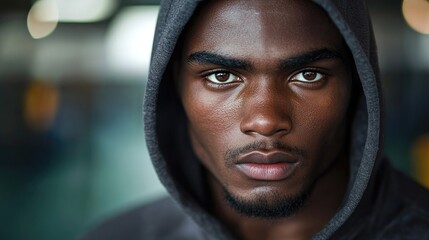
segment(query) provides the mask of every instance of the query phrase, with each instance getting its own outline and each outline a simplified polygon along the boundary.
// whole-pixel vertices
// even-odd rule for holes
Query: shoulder
[[[390,175],[390,180],[391,184],[390,187],[395,197],[400,199],[406,206],[419,212],[425,216],[429,219],[429,190],[424,187],[418,183],[408,176],[399,171],[395,169],[392,169],[392,173]]]
[[[383,237],[380,239],[408,239],[412,240],[423,239],[429,239],[429,190],[419,184],[409,177],[395,169],[391,169],[389,180],[389,193],[385,201],[396,201],[396,207],[392,208],[396,212],[389,214],[391,218],[384,227],[382,231],[379,231]]]
[[[128,239],[126,240],[151,239],[199,239],[200,232],[199,228],[187,215],[183,213],[180,207],[170,198],[164,198],[157,201],[134,208],[118,215],[102,223],[89,232],[82,240],[113,240]]]

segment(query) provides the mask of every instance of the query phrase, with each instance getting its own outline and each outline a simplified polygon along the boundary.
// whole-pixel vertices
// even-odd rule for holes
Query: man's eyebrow
[[[246,61],[239,59],[233,58],[210,52],[206,51],[200,51],[190,54],[187,58],[187,62],[189,63],[193,63],[191,62],[210,64],[222,66],[228,68],[242,69],[246,69],[250,68],[250,63]]]
[[[186,59],[188,63],[196,63],[211,64],[221,66],[228,68],[241,69],[251,69],[251,63],[247,61],[240,59],[230,57],[211,52],[205,51],[199,51],[191,54]],[[325,48],[319,49],[308,52],[301,55],[288,58],[281,61],[280,66],[281,69],[290,69],[299,68],[321,60],[330,59],[338,59],[343,60],[342,55],[336,51]]]
[[[330,59],[337,59],[344,60],[341,54],[336,51],[324,48],[325,49],[320,49],[308,52],[298,56],[292,57],[286,59],[281,62],[280,67],[283,69],[290,69],[299,68],[310,64],[321,60]]]

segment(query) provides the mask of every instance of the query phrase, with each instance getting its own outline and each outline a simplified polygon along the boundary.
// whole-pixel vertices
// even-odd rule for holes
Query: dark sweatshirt
[[[429,192],[391,167],[382,155],[383,122],[382,109],[382,96],[374,37],[368,11],[365,2],[360,0],[314,0],[313,2],[323,8],[339,30],[351,52],[360,82],[362,91],[355,109],[350,132],[349,145],[350,176],[347,193],[338,211],[318,233],[312,239],[429,239]],[[162,0],[154,42],[152,59],[144,106],[144,118],[147,144],[153,164],[158,175],[170,195],[169,197],[130,211],[104,223],[87,235],[85,239],[152,239],[156,240],[169,239],[232,239],[231,235],[224,225],[211,214],[205,178],[205,170],[193,155],[186,131],[186,118],[169,77],[171,73],[169,64],[179,37],[200,1],[192,0]]]

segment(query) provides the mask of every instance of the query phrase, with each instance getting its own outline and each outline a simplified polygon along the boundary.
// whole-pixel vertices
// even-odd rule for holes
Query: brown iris
[[[220,82],[226,82],[230,77],[230,73],[224,72],[219,72],[215,74],[216,81],[217,79]]]
[[[316,72],[308,71],[306,72],[304,72],[302,73],[304,78],[305,79],[309,81],[315,80],[317,76],[317,73]]]

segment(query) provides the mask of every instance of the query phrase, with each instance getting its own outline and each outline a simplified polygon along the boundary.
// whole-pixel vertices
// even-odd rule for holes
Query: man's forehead
[[[294,0],[282,1],[268,1],[216,0],[203,2],[188,26],[184,39],[184,52],[208,51],[222,53],[241,58],[256,57],[263,61],[265,57],[283,59],[288,55],[292,56],[301,54],[316,49],[322,49],[326,48],[336,50],[342,48],[343,42],[340,33],[325,12],[317,5],[309,1],[298,1]]]
[[[263,0],[265,1],[257,0],[206,0],[208,1],[203,1],[197,11],[198,12],[206,13],[208,15],[202,15],[203,18],[212,17],[220,17],[224,19],[234,20],[239,19],[246,19],[250,20],[255,18],[263,20],[263,18],[269,19],[273,17],[280,17],[287,21],[289,16],[293,16],[295,18],[301,16],[301,20],[305,23],[306,15],[318,15],[323,14],[327,16],[322,8],[315,3],[309,0],[284,0],[280,1],[276,0]],[[247,22],[239,22],[243,25],[247,24]]]

